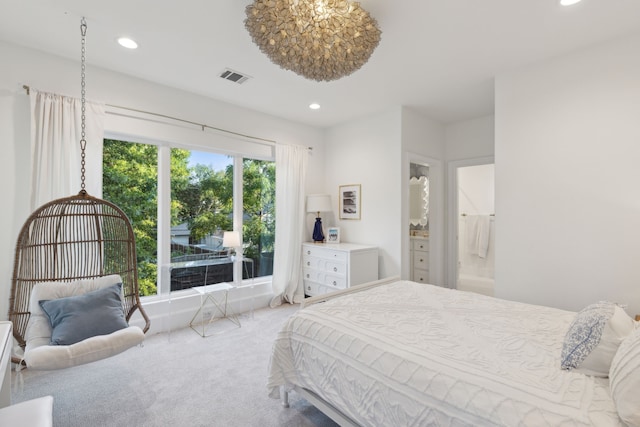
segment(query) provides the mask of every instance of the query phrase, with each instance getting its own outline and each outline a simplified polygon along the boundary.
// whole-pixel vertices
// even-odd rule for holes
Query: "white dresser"
[[[378,247],[348,243],[332,244],[320,243],[303,243],[302,247],[303,279],[305,294],[310,297],[364,283],[378,279]]]
[[[425,283],[429,283],[429,241],[428,237],[411,236],[411,280],[416,282]]]

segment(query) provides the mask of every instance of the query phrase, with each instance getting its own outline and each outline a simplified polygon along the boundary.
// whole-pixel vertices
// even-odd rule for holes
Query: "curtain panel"
[[[306,173],[308,161],[308,147],[293,145],[276,145],[275,149],[276,167],[276,229],[274,263],[272,282],[274,297],[271,302],[272,307],[278,306],[284,301],[291,303],[297,303],[302,301],[304,297],[301,276],[301,245],[303,241],[305,222],[305,191]]]
[[[81,124],[82,106],[81,100],[60,95],[43,92],[32,89],[30,95],[31,125],[31,211],[52,200],[77,194],[81,189]],[[102,155],[104,132],[105,109],[103,104],[86,101],[85,106],[85,138],[87,142],[85,153],[85,183],[87,192],[94,197],[102,198]]]

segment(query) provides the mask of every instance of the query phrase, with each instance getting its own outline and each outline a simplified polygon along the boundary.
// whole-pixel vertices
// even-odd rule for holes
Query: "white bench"
[[[53,423],[52,420],[53,410],[53,396],[46,396],[12,405],[11,404],[11,354],[13,338],[12,335],[12,323],[7,321],[0,321],[0,375],[2,375],[2,381],[0,384],[0,426],[16,426],[51,427]]]

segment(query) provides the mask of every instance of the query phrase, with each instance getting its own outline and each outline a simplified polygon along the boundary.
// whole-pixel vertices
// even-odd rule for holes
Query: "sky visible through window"
[[[227,155],[205,152],[195,151],[191,151],[188,163],[189,167],[193,167],[197,164],[199,164],[211,167],[214,170],[223,170],[229,165],[233,164],[233,158]]]

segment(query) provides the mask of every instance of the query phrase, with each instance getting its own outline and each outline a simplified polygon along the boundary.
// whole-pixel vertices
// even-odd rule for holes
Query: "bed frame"
[[[358,427],[359,425],[337,408],[312,391],[294,385],[293,390],[342,427]],[[307,307],[314,304],[321,303],[340,296],[353,293],[358,292],[398,281],[401,277],[396,276],[354,286],[349,288],[305,299],[301,304],[300,309]],[[289,408],[289,392],[282,386],[281,390],[282,404],[284,408]]]

